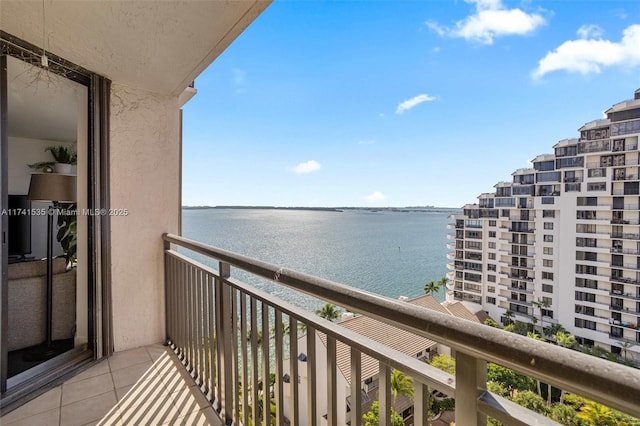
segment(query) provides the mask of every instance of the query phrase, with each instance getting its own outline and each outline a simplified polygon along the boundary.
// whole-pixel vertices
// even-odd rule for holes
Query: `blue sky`
[[[406,206],[429,205],[456,207],[475,202],[479,193],[492,191],[496,182],[511,179],[512,170],[530,165],[529,160],[542,153],[550,152],[557,141],[578,136],[577,129],[589,121],[603,117],[603,112],[613,104],[633,97],[633,91],[640,88],[640,1],[502,1],[496,0],[420,1],[275,1],[196,81],[197,95],[184,108],[183,153],[183,205],[368,206]]]

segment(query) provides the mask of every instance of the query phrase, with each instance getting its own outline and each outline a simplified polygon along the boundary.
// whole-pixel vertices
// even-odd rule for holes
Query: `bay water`
[[[337,212],[333,211],[267,209],[216,209],[183,209],[182,234],[187,238],[283,267],[393,298],[404,296],[412,298],[424,294],[423,288],[428,281],[441,279],[447,271],[447,224],[451,222],[449,215],[456,211],[441,209],[392,211],[382,210],[349,209]],[[317,309],[322,302],[279,285],[232,268],[232,275],[269,293],[311,311]],[[196,259],[215,268],[214,262],[201,256],[193,255]],[[445,288],[435,297],[443,301]]]

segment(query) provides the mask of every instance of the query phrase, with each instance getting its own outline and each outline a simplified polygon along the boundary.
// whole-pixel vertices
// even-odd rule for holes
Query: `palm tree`
[[[548,328],[544,330],[544,335],[551,338],[551,337],[555,336],[558,332],[565,332],[564,326],[563,328],[562,325],[555,323],[557,324],[553,324]]]
[[[514,315],[513,311],[509,310],[506,310],[504,317],[506,321],[507,325],[512,323],[512,318],[513,320]]]
[[[414,397],[414,390],[413,381],[411,377],[407,376],[398,370],[393,370],[390,382],[391,392],[393,396],[394,402],[398,394],[406,396],[412,398]]]
[[[287,322],[283,321],[282,321],[281,325],[282,331],[282,335],[284,336],[288,336],[290,333],[290,326]],[[271,328],[270,331],[271,336],[275,336],[276,331],[275,326]]]
[[[539,309],[540,317],[541,334],[543,334],[544,330],[543,315],[543,309],[546,309],[550,307],[550,306],[549,302],[544,299],[539,299],[537,300],[532,302],[532,306],[533,305]]]
[[[624,356],[625,361],[627,361],[627,350],[633,346],[634,346],[634,343],[628,341],[624,341],[622,342],[616,342],[622,349]]]
[[[262,343],[262,341],[263,335],[262,330],[257,330],[256,335],[256,342],[259,348]],[[251,342],[252,335],[252,331],[249,327],[247,330],[247,337],[246,335],[247,342]]]
[[[432,295],[440,291],[440,289],[444,287],[448,281],[446,277],[444,277],[437,281],[437,282],[433,280],[429,281],[426,285],[425,283],[424,290],[425,294],[430,294]]]
[[[322,318],[326,319],[330,321],[335,321],[340,318],[341,314],[341,310],[337,306],[330,303],[326,303],[322,308],[316,310],[315,313]]]

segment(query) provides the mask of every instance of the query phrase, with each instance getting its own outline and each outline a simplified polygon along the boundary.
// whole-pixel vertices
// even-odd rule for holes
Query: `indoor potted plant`
[[[50,152],[54,158],[55,162],[54,169],[56,173],[63,173],[68,174],[72,173],[72,165],[77,165],[77,154],[75,148],[72,146],[59,145],[61,146],[51,146],[46,148],[46,151]]]
[[[73,170],[72,166],[77,164],[77,154],[75,148],[71,145],[61,145],[57,146],[50,146],[45,149],[45,151],[50,152],[53,157],[54,161],[47,161],[29,164],[29,167],[35,170],[39,170],[45,172],[53,172],[65,174],[71,174]]]

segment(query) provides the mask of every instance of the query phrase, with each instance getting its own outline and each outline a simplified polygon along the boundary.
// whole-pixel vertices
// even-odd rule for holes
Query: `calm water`
[[[399,212],[373,212],[361,210],[338,212],[266,210],[211,209],[207,210],[183,210],[183,236],[277,265],[394,298],[401,296],[415,297],[421,295],[426,281],[439,279],[446,273],[447,227],[449,211]],[[319,305],[318,301],[269,282],[232,270],[232,275],[244,280],[264,290],[310,310],[316,309]],[[437,298],[443,299],[444,291]],[[204,263],[210,263],[198,257]]]

